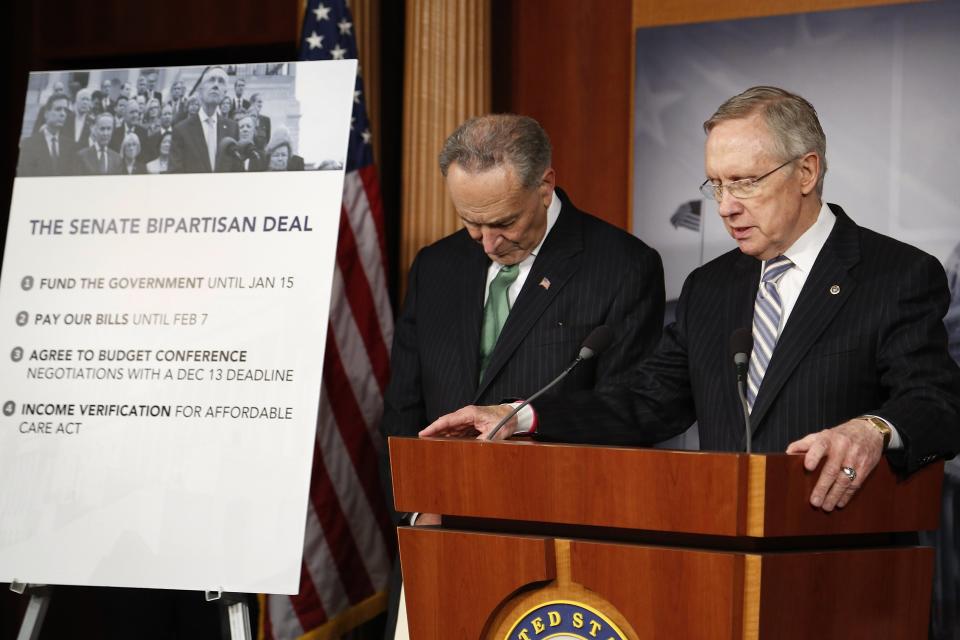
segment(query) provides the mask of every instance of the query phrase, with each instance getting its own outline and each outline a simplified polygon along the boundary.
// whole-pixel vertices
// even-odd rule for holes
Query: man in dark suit
[[[536,403],[536,436],[546,440],[647,445],[684,430],[698,420],[703,449],[744,450],[743,414],[727,339],[738,328],[752,331],[747,393],[754,451],[803,453],[808,471],[823,464],[810,504],[828,511],[846,505],[886,452],[890,463],[907,472],[960,450],[960,371],[948,356],[943,319],[949,298],[943,269],[935,259],[913,247],[858,226],[838,207],[821,203],[826,141],[813,107],[801,97],[773,87],[755,87],[727,101],[703,126],[707,132],[705,194],[717,200],[719,213],[739,247],[691,273],[678,302],[677,321],[668,328],[654,355],[637,367],[629,384],[609,385],[596,393]],[[422,435],[485,433],[506,408],[468,407],[426,428]],[[503,430],[510,434],[518,429],[515,422]]]
[[[659,255],[635,237],[578,210],[555,184],[555,172],[550,166],[550,145],[546,134],[533,119],[516,116],[487,116],[467,121],[449,137],[440,158],[449,194],[465,228],[420,251],[412,266],[405,303],[395,329],[391,381],[385,396],[384,435],[414,435],[432,420],[467,403],[528,396],[555,377],[577,355],[582,341],[597,325],[608,324],[617,336],[613,346],[594,362],[586,362],[553,391],[554,396],[622,378],[636,360],[651,351],[660,335],[664,302],[662,267]],[[509,301],[506,319],[495,327],[486,326],[485,309],[491,286],[505,266],[517,271],[507,290]],[[496,334],[482,342],[484,331]]]
[[[123,124],[115,128],[109,147],[119,153],[121,149],[123,141],[128,135],[135,134],[138,138],[143,148],[146,143],[148,138],[148,134],[146,129],[140,125],[141,117],[141,107],[137,100],[133,99],[127,101],[123,114]]]
[[[69,112],[69,100],[66,95],[54,93],[47,100],[42,110],[43,124],[38,131],[21,141],[17,176],[55,176],[64,173],[64,162],[70,155],[71,143],[62,137],[62,131]]]
[[[115,112],[117,101],[120,96],[121,83],[117,77],[110,79],[104,79],[101,84],[101,96],[99,105],[97,105],[97,111]]]
[[[448,138],[439,160],[452,202],[465,228],[420,251],[411,269],[404,307],[396,325],[382,431],[384,436],[413,435],[437,417],[470,402],[486,403],[530,396],[560,373],[575,358],[585,337],[598,325],[609,325],[615,336],[612,346],[595,360],[584,362],[550,393],[557,396],[623,380],[635,361],[650,353],[658,339],[663,322],[664,286],[660,256],[637,238],[577,209],[555,185],[549,138],[536,121],[522,116],[500,115],[469,119]],[[415,524],[433,523],[435,516],[423,514]]]
[[[156,99],[161,105],[163,102],[162,94],[156,87],[158,76],[158,71],[154,69],[145,69],[141,71],[141,76],[144,80],[143,90],[139,91],[140,85],[140,81],[138,77],[138,93],[145,96],[145,107],[151,100]]]
[[[265,170],[264,157],[260,150],[255,147],[254,142],[256,115],[243,113],[237,121],[238,129],[238,138],[235,140],[231,138],[225,138],[220,146],[217,164],[222,172],[253,172]]]
[[[251,107],[251,101],[244,97],[245,85],[245,81],[242,77],[235,80],[234,87],[235,94],[233,97],[233,107],[230,115],[231,119],[235,117],[236,112],[245,112]]]
[[[182,81],[178,80],[172,84],[170,92],[170,99],[166,102],[172,107],[173,113],[173,124],[175,125],[186,118],[189,115],[187,109],[187,100],[185,96],[185,86]]]
[[[144,160],[149,161],[158,157],[160,153],[159,149],[160,143],[165,135],[172,134],[173,122],[173,106],[169,104],[164,104],[161,108],[159,122],[159,127],[154,135],[149,137],[144,146]]]
[[[68,126],[71,132],[73,130],[74,110],[74,102],[66,92],[63,82],[53,82],[51,94],[47,100],[55,96],[66,97],[68,101],[66,118],[63,125],[65,130]],[[34,122],[33,133],[36,133],[45,124],[44,109],[41,109],[37,117]]]
[[[76,154],[74,167],[71,173],[78,175],[120,175],[123,169],[121,155],[109,147],[114,128],[114,116],[108,112],[103,112],[98,114],[94,123],[93,132],[94,144],[83,149]]]
[[[85,88],[77,91],[73,113],[68,116],[63,129],[63,136],[69,143],[73,153],[88,146],[91,134],[92,117],[91,112],[93,105],[92,90]]]
[[[207,68],[199,83],[198,92],[201,106],[200,111],[174,126],[169,171],[173,173],[200,173],[222,171],[217,165],[218,150],[224,138],[229,137],[235,140],[239,137],[237,123],[219,114],[218,107],[226,94],[227,84],[227,75],[223,67],[215,66]]]
[[[262,114],[263,106],[263,99],[260,93],[255,93],[250,96],[249,105],[249,111],[256,114],[257,117],[255,138],[255,143],[261,152],[265,150],[272,138],[271,118]]]

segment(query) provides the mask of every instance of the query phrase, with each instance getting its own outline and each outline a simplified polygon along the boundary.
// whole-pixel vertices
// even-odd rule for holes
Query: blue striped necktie
[[[782,255],[767,261],[763,271],[755,302],[752,331],[753,345],[749,366],[747,397],[749,406],[751,410],[771,358],[779,336],[779,327],[783,312],[781,299],[778,289],[778,283],[788,270],[794,266],[789,259]]]

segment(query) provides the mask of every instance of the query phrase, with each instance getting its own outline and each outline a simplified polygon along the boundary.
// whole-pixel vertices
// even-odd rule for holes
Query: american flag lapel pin
[[[549,290],[551,284],[548,278],[544,277],[540,282],[539,285],[541,287],[545,290]]]

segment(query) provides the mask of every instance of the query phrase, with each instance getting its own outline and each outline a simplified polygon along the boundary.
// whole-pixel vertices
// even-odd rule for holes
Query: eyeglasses
[[[699,190],[705,198],[712,198],[718,202],[722,201],[724,189],[733,197],[740,199],[745,199],[753,197],[759,194],[761,189],[760,184],[761,181],[799,158],[795,157],[787,161],[763,175],[756,178],[747,178],[731,182],[725,185],[711,183],[709,177],[700,185]]]

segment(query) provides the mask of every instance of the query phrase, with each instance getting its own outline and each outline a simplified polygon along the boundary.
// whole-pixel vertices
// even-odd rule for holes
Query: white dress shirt
[[[217,152],[218,111],[215,109],[213,114],[208,116],[202,108],[198,115],[201,121],[201,126],[208,151],[208,156],[210,160],[211,171],[216,171],[215,165]]]
[[[783,254],[795,265],[786,271],[780,280],[777,288],[780,294],[782,311],[777,334],[782,332],[797,301],[804,284],[812,269],[836,222],[836,218],[824,202],[815,221]],[[767,261],[763,261],[761,270],[766,267]]]

